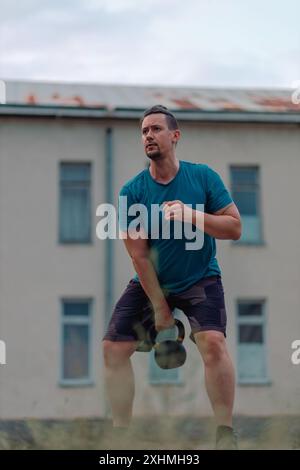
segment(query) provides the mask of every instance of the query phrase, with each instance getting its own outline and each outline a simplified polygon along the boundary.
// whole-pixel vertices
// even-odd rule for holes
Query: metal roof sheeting
[[[162,104],[173,110],[185,111],[244,112],[300,112],[300,104],[293,103],[292,94],[294,90],[290,89],[231,89],[209,88],[179,87],[144,86],[62,83],[14,81],[3,81],[0,87],[1,103],[6,104],[35,106],[40,105],[64,107],[89,108],[104,108],[108,110],[124,109],[131,110],[142,110],[155,104]]]
[[[137,86],[123,85],[79,84],[13,81],[0,81],[0,116],[22,116],[109,119],[139,119],[142,115],[143,110],[155,104],[162,104],[172,110],[180,121],[225,122],[300,124],[300,102],[298,105],[298,90],[295,99],[295,90],[230,89],[210,88]]]

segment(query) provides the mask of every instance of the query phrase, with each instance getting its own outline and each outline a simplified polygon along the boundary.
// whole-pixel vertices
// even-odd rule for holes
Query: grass
[[[75,419],[70,421],[56,420],[34,420],[0,421],[0,450],[20,449],[77,450],[83,449],[92,450],[107,450],[119,448],[118,443],[111,441],[111,420],[97,419]],[[130,428],[128,449],[196,450],[213,449],[215,429],[212,419],[188,417],[179,418],[165,417],[156,417],[149,419],[135,418]],[[282,417],[262,418],[238,417],[235,422],[235,427],[239,435],[239,449],[300,449],[300,417]]]

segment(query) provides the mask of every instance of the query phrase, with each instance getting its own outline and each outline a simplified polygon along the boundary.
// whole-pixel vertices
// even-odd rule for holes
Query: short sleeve
[[[206,191],[207,199],[205,212],[210,213],[214,213],[233,202],[233,200],[229,192],[225,186],[221,178],[217,172],[208,166],[206,166]]]

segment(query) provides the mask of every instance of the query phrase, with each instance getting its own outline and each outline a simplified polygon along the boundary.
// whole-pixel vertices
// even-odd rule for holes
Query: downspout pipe
[[[105,261],[103,274],[105,286],[104,317],[104,330],[106,331],[108,324],[112,314],[114,293],[114,259],[113,240],[108,237],[105,241]],[[114,187],[113,183],[114,179],[114,163],[113,140],[113,129],[110,127],[105,129],[105,173],[105,202],[108,203],[113,204],[114,200]],[[111,414],[107,396],[105,393],[104,402],[104,417],[109,419]]]
[[[105,284],[105,328],[106,328],[111,317],[113,305],[114,288],[114,259],[113,240],[108,237],[105,241],[105,270],[104,274]],[[114,190],[113,186],[114,174],[114,165],[113,142],[113,128],[107,128],[105,134],[105,203],[114,204]]]

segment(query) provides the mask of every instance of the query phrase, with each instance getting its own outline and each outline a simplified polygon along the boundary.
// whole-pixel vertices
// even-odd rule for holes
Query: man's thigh
[[[131,279],[129,283],[116,304],[106,332],[102,340],[119,341],[139,341],[144,339],[147,331],[149,331],[154,325],[153,316],[153,312],[150,300],[145,293],[140,283]]]
[[[192,332],[190,337],[194,342],[194,334],[203,331],[208,331],[212,330],[222,332],[226,337],[226,326],[227,320],[223,287],[221,277],[219,276],[212,276],[199,281],[192,286],[192,287],[181,293],[171,296],[172,306],[176,307],[182,310],[188,318]]]

